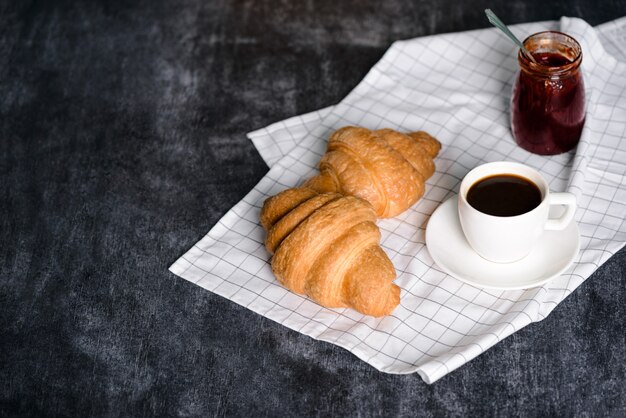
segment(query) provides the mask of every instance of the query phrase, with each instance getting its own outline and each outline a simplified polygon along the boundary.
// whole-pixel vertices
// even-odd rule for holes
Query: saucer
[[[574,220],[562,231],[545,231],[538,243],[528,256],[518,261],[510,263],[497,263],[486,260],[476,253],[469,245],[463,233],[458,216],[457,195],[440,204],[431,217],[426,228],[426,247],[436,263],[444,272],[460,280],[477,287],[507,290],[525,289],[539,286],[564,272],[572,263],[578,254],[580,247],[580,238],[577,224]]]

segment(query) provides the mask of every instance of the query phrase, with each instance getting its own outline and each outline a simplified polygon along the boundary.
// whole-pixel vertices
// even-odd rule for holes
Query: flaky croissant
[[[375,223],[376,215],[370,204],[359,198],[351,196],[343,196],[337,193],[318,193],[308,188],[292,188],[284,191],[266,200],[261,211],[261,223],[267,231],[266,248],[273,254],[272,269],[279,282],[294,292],[306,295],[323,306],[332,308],[349,307],[367,315],[380,316],[390,314],[400,301],[400,288],[392,283],[395,276],[395,269],[386,254],[379,245],[381,233]]]
[[[434,173],[435,167],[433,160],[442,146],[435,138],[422,131],[405,134],[389,129],[373,130],[357,127],[344,127],[333,133],[328,142],[327,151],[319,163],[320,174],[308,180],[304,185],[319,192],[335,192],[359,197],[369,202],[374,208],[378,217],[392,217],[409,208],[424,194],[424,182]]]

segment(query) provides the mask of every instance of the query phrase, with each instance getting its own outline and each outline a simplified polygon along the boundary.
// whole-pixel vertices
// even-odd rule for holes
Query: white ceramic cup
[[[551,193],[547,182],[538,171],[523,164],[511,162],[493,162],[476,167],[465,176],[461,183],[458,200],[458,210],[461,226],[469,244],[477,253],[487,260],[500,263],[508,263],[517,261],[529,254],[545,230],[561,230],[568,226],[572,220],[576,209],[576,197],[570,193]],[[528,212],[514,216],[494,216],[481,212],[470,205],[466,198],[469,188],[483,178],[492,176],[512,174],[526,178],[535,184],[541,192],[542,199],[540,205]],[[563,204],[567,208],[560,217],[555,219],[549,219],[550,206]]]

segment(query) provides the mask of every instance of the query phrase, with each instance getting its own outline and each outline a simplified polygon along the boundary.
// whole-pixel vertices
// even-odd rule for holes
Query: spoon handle
[[[527,50],[523,44],[493,12],[491,9],[485,9],[485,13],[488,19],[491,24],[499,29],[503,32],[517,45],[518,45],[523,52],[532,62],[537,63],[537,62],[531,53]]]

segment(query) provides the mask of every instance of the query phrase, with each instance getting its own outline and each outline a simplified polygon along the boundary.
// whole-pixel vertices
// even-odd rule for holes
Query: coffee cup
[[[574,217],[576,206],[576,197],[570,193],[551,193],[548,184],[544,177],[536,170],[523,164],[511,162],[494,162],[478,166],[469,172],[462,180],[458,198],[458,213],[463,232],[469,244],[479,255],[488,260],[499,263],[508,263],[517,261],[528,255],[546,230],[561,230],[567,227]],[[550,218],[550,208],[556,205],[565,206],[565,211],[557,218]]]

